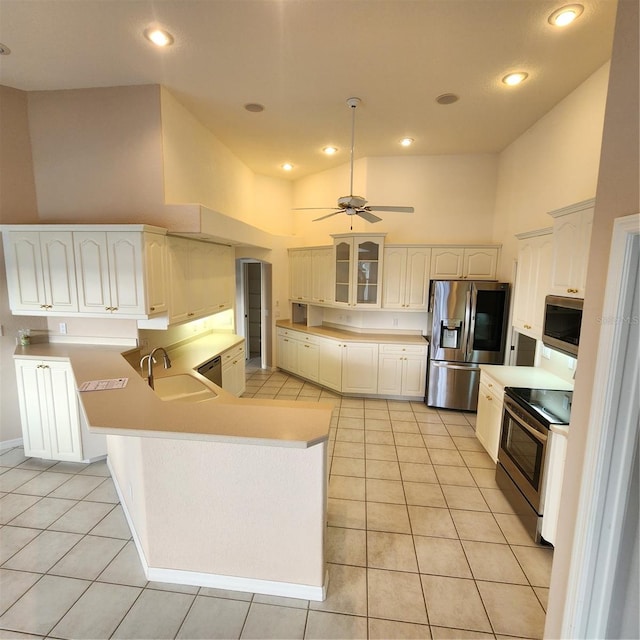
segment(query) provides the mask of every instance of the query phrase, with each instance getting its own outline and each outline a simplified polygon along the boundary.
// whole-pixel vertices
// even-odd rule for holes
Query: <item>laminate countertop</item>
[[[204,440],[286,447],[306,448],[327,440],[333,407],[327,403],[274,400],[235,397],[197,373],[194,369],[211,358],[242,342],[243,338],[229,334],[210,334],[204,337],[167,349],[172,361],[172,368],[165,370],[160,361],[154,367],[155,379],[187,373],[215,392],[216,396],[202,402],[164,401],[152,389],[138,367],[131,365],[139,360],[139,353],[129,347],[81,344],[41,343],[15,349],[14,358],[47,359],[70,361],[78,387],[86,381],[120,378],[129,378],[126,388],[78,393],[90,430],[97,433],[178,439]]]
[[[412,344],[428,346],[426,338],[421,335],[411,334],[371,333],[345,330],[324,325],[320,326],[307,326],[303,324],[295,323],[289,320],[276,320],[276,327],[279,329],[285,329],[294,330],[305,334],[345,341],[387,344]]]
[[[573,384],[548,371],[539,367],[525,366],[483,365],[480,366],[481,371],[485,371],[489,375],[497,382],[505,387],[519,387],[545,389],[572,390]]]

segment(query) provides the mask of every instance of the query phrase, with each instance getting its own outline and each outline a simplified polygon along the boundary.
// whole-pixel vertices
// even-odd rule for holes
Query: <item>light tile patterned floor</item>
[[[148,582],[144,576],[124,517],[104,461],[87,466],[25,458],[20,447],[0,454],[0,638],[42,637],[55,638],[469,638],[542,638],[552,550],[535,546],[514,515],[494,482],[494,465],[475,438],[472,414],[434,410],[418,403],[340,397],[291,376],[247,368],[247,396],[327,401],[335,406],[330,439],[330,470],[327,551],[330,579],[327,600],[316,602]]]

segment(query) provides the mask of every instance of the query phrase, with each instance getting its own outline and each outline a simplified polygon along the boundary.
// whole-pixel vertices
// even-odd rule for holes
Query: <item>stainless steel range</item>
[[[519,517],[536,542],[553,542],[543,537],[544,527],[545,506],[551,495],[556,502],[559,497],[553,493],[561,490],[563,469],[549,469],[558,459],[563,467],[564,456],[553,450],[558,436],[554,429],[561,425],[569,425],[572,391],[506,387],[505,392],[502,428],[496,473],[496,481]],[[555,478],[554,482],[559,482],[561,486],[551,486],[549,477]],[[567,441],[564,437],[562,442],[557,445],[563,447]],[[555,532],[555,526],[549,530]]]

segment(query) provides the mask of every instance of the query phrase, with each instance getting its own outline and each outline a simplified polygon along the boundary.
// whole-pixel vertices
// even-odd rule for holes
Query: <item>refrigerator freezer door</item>
[[[436,360],[465,362],[469,333],[471,290],[471,283],[463,281],[433,281],[432,286],[432,331],[430,345],[430,358]]]
[[[432,406],[453,409],[475,411],[477,407],[480,373],[480,369],[478,365],[456,362],[438,361],[430,360],[429,365],[427,395],[427,405]]]

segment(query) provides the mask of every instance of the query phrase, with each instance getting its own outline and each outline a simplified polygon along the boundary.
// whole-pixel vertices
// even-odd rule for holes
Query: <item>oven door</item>
[[[501,437],[498,458],[499,462],[535,511],[541,516],[543,512],[543,478],[548,435],[548,429],[505,394]]]

